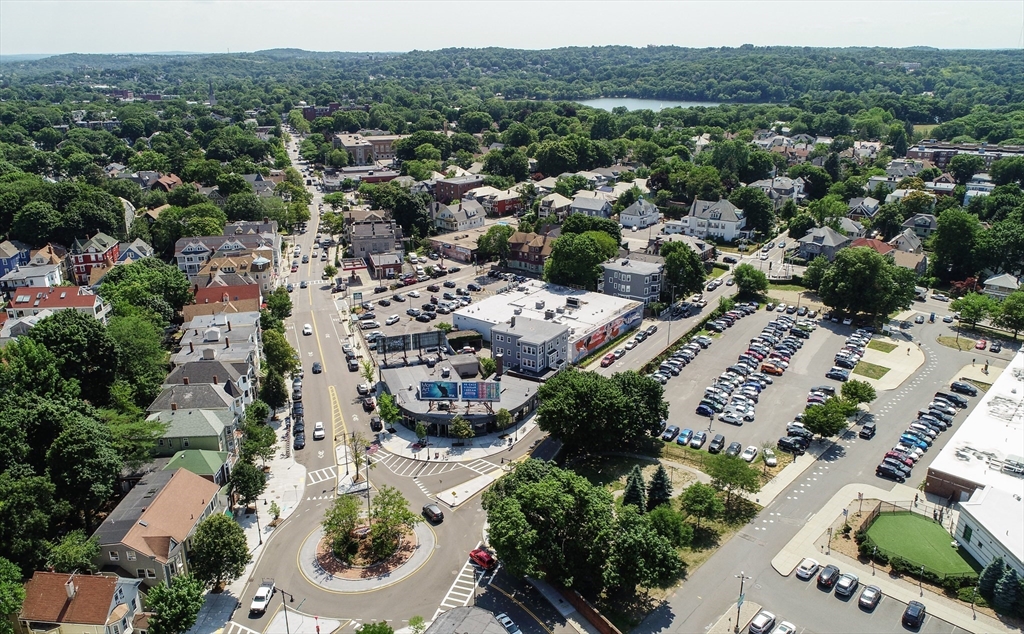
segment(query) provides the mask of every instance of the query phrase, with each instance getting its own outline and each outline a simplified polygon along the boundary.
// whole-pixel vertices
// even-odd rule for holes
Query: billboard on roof
[[[459,383],[451,381],[421,381],[419,391],[421,400],[457,400]]]
[[[461,383],[461,391],[462,399],[466,401],[484,401],[495,402],[500,401],[500,383],[496,382],[474,381],[465,381]]]

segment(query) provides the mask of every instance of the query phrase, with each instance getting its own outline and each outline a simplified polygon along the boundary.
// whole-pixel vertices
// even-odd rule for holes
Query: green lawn
[[[904,512],[895,514],[882,513],[868,529],[868,536],[879,547],[943,574],[976,572],[958,550],[952,547],[950,535],[940,524],[915,513]]]
[[[891,369],[886,367],[862,361],[857,363],[853,371],[854,374],[859,374],[874,379],[879,379],[887,373]]]
[[[712,279],[720,277],[726,274],[728,271],[721,269],[717,268],[713,268],[709,274],[707,275],[706,279]]]
[[[794,284],[788,284],[770,283],[769,286],[768,292],[775,291],[784,291],[803,292],[809,290],[802,286]]]
[[[952,336],[941,336],[937,338],[937,342],[941,345],[948,347],[965,351],[974,349],[976,341],[961,335],[959,338]]]
[[[881,341],[877,340],[873,340],[869,342],[867,347],[873,349],[878,350],[884,353],[888,353],[897,348],[898,346],[895,344]]]

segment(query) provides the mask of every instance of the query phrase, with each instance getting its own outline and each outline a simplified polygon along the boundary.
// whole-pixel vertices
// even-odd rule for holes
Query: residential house
[[[906,228],[887,243],[896,249],[896,250],[909,253],[921,253],[923,245],[922,241],[912,229]]]
[[[544,265],[551,252],[553,243],[556,238],[549,235],[519,232],[517,231],[510,236],[509,245],[508,268],[524,271],[537,275],[541,275],[544,269]]]
[[[937,220],[935,215],[931,214],[916,214],[903,223],[901,227],[911,229],[920,238],[925,239],[931,236],[937,230]]]
[[[25,287],[32,289],[46,289],[59,286],[63,283],[64,279],[63,275],[64,267],[63,263],[50,263],[45,255],[34,255],[28,264],[24,266],[20,266],[0,277],[0,282],[5,290],[9,291]]]
[[[612,202],[605,198],[601,197],[595,197],[592,192],[582,192],[575,195],[570,206],[570,214],[582,214],[604,218],[608,218],[612,212]]]
[[[106,234],[99,232],[84,242],[76,239],[71,247],[71,255],[74,273],[75,277],[79,284],[88,284],[92,268],[96,266],[112,267],[119,257],[120,246],[117,240]]]
[[[843,217],[838,219],[840,231],[851,238],[857,238],[864,237],[867,228],[861,223],[846,217]]]
[[[886,196],[885,202],[888,203],[900,202],[909,195],[916,192],[919,192],[924,195],[929,197],[931,200],[931,206],[934,207],[936,195],[926,191],[911,189],[900,189],[895,189]]]
[[[159,456],[169,456],[181,450],[194,449],[205,449],[211,451],[225,451],[236,456],[239,448],[235,435],[238,428],[238,423],[233,413],[224,407],[216,408],[185,407],[179,408],[177,403],[172,403],[172,408],[149,412],[146,421],[166,424],[167,428],[158,440],[152,454]],[[202,390],[209,397],[212,390]],[[215,401],[212,397],[204,400]]]
[[[646,306],[659,300],[664,274],[664,266],[660,264],[626,259],[620,260],[616,260],[602,264],[603,275],[602,286],[598,289],[605,294],[641,302]]]
[[[151,257],[155,254],[153,248],[141,239],[137,239],[129,244],[122,244],[119,248],[119,255],[114,265],[122,265],[132,263],[147,257]]]
[[[692,204],[688,215],[683,217],[682,221],[685,234],[705,239],[712,237],[731,242],[741,237],[746,225],[745,213],[727,200],[723,199],[718,201],[706,201],[695,199]]]
[[[861,237],[853,240],[848,246],[852,248],[861,247],[869,248],[875,251],[881,255],[886,255],[895,249],[887,243],[880,240]]]
[[[446,204],[450,203],[453,200],[463,198],[466,192],[483,185],[484,176],[477,174],[471,174],[469,175],[437,179],[435,187],[435,197],[437,201]]]
[[[864,219],[871,220],[880,208],[880,201],[871,197],[859,197],[851,199],[848,203],[848,218],[859,221]]]
[[[260,360],[259,350],[261,343],[259,329],[259,312],[240,312],[232,314],[217,313],[210,315],[198,315],[184,325],[179,351],[172,355],[171,361],[173,368],[197,360],[218,360],[228,363],[246,363],[255,372],[259,372]]]
[[[966,190],[964,197],[963,205],[966,207],[973,198],[990,195],[996,187],[988,174],[975,174],[965,186]]]
[[[630,227],[634,229],[642,229],[657,224],[660,220],[661,215],[656,206],[646,199],[640,198],[620,213],[619,218],[619,223],[624,227]]]
[[[47,243],[45,246],[33,251],[30,263],[34,261],[49,264],[57,264],[61,267],[60,274],[62,280],[72,280],[74,276],[72,262],[70,255],[67,249],[59,244]]]
[[[175,385],[165,385],[159,395],[147,408],[147,414],[162,412],[187,411],[226,411],[230,413],[232,420],[237,422],[244,414],[245,406],[243,395],[238,388],[229,382],[222,383],[214,384],[201,383],[197,384],[186,383]],[[172,447],[169,442],[167,448],[175,451],[190,447],[186,445]],[[234,445],[233,440],[230,446],[218,449],[233,451]],[[184,436],[186,443],[189,437]]]
[[[552,193],[541,198],[538,213],[538,218],[546,218],[552,215],[560,222],[569,214],[572,203],[572,200],[557,193]]]
[[[231,454],[227,452],[221,452],[198,449],[180,451],[174,454],[162,470],[167,471],[173,471],[179,469],[183,469],[191,472],[222,487],[228,483],[233,463]]]
[[[616,164],[611,166],[594,168],[592,172],[599,174],[605,178],[606,182],[619,181],[622,177],[630,174],[634,172],[633,167],[626,165]]]
[[[217,386],[234,398],[240,398],[243,405],[247,405],[256,399],[256,393],[254,369],[245,363],[228,363],[213,359],[198,359],[176,367],[167,376],[164,381],[164,385],[192,385],[207,384]]]
[[[959,154],[963,154],[981,157],[985,162],[985,170],[989,169],[994,161],[1004,157],[1024,156],[1024,146],[1018,145],[994,145],[986,143],[954,143],[941,141],[923,141],[908,148],[907,158],[928,160],[941,169],[945,169],[952,158]]]
[[[28,245],[15,241],[5,240],[0,245],[0,277],[20,267],[28,264],[31,258],[31,249]]]
[[[474,199],[482,205],[486,214],[492,216],[502,216],[520,211],[523,207],[523,199],[518,187],[514,186],[506,190],[496,190],[492,192],[483,193],[479,190],[492,188],[477,188],[466,193],[466,197]]]
[[[917,176],[927,167],[923,161],[911,159],[901,159],[897,158],[892,160],[885,170],[887,176],[898,181],[904,178]]]
[[[189,572],[187,552],[197,526],[206,518],[223,510],[224,501],[219,493],[221,486],[185,469],[170,471],[155,471],[147,474],[127,494],[92,535],[99,541],[100,551],[94,562],[101,570],[115,572],[123,577],[142,579],[147,588],[169,582],[175,577]]]
[[[691,137],[690,141],[694,144],[694,155],[699,154],[706,149],[712,144],[710,133],[703,133],[702,135]]]
[[[1012,275],[1006,273],[986,279],[983,283],[984,287],[983,293],[995,299],[1002,300],[1020,288],[1020,283],[1018,279]]]
[[[24,587],[25,597],[17,617],[20,634],[132,634],[136,631],[139,617],[144,617],[140,587],[142,581],[121,576],[35,571]]]
[[[921,252],[910,252],[894,249],[887,254],[894,265],[913,271],[919,276],[925,275],[927,271],[928,263],[927,255]]]
[[[277,273],[269,259],[259,252],[244,251],[225,254],[214,254],[199,270],[191,280],[195,285],[202,285],[206,287],[232,287],[248,285],[257,286],[264,295],[269,295],[276,287]]]
[[[764,179],[752,182],[749,186],[760,189],[772,200],[776,209],[782,206],[786,200],[792,200],[796,203],[805,198],[804,188],[805,182],[802,177],[794,179],[783,176],[778,176],[768,179]]]
[[[948,183],[933,181],[931,182],[925,182],[925,191],[936,195],[937,196],[950,196],[955,193],[956,183]]]
[[[445,205],[436,202],[431,205],[435,225],[440,232],[449,232],[463,231],[483,226],[485,213],[484,209],[478,201],[468,198],[461,201],[457,204]]]
[[[141,211],[140,216],[147,224],[148,226],[152,226],[158,219],[162,212],[171,207],[171,204],[165,204],[154,208]]]
[[[20,289],[13,293],[14,297],[5,309],[9,319],[16,319],[37,315],[43,311],[57,312],[63,310],[74,310],[93,317],[106,325],[112,307],[87,287],[70,287],[62,286],[47,289]]]
[[[351,245],[354,257],[364,259],[373,254],[380,253],[394,253],[403,258],[404,251],[402,243],[403,239],[402,227],[393,221],[377,222],[355,223],[348,227],[348,239]]]
[[[273,239],[263,235],[240,234],[234,235],[191,237],[180,238],[175,244],[175,261],[179,269],[183,271],[190,280],[194,281],[205,264],[214,256],[226,256],[246,252],[256,252],[271,261],[273,270],[279,266],[281,254],[279,238]]]
[[[563,369],[568,359],[569,326],[551,321],[513,316],[507,325],[503,323],[492,326],[490,336],[493,356],[501,355],[504,368],[530,374],[538,375]]]
[[[534,185],[539,192],[544,195],[554,192],[558,180],[555,176],[550,176],[534,182]]]
[[[0,312],[0,347],[4,346],[10,341],[26,334],[36,325],[44,319],[53,315],[53,311],[47,310],[43,310],[38,313],[19,318],[10,318],[7,312]]]
[[[799,245],[799,256],[808,261],[812,260],[820,255],[825,256],[829,261],[833,261],[838,251],[850,244],[852,240],[848,237],[827,226],[813,229],[806,235],[798,240]]]
[[[717,248],[711,243],[694,236],[676,233],[656,236],[650,239],[645,252],[652,254],[656,254],[660,253],[661,246],[666,243],[677,242],[682,242],[687,244],[697,255],[699,259],[703,262],[713,261],[717,256]],[[630,258],[634,258],[637,252],[628,254]]]

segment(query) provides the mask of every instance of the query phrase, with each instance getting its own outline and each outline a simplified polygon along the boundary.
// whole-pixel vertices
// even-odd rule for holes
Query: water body
[[[631,111],[647,109],[657,112],[663,109],[676,107],[687,108],[699,106],[712,107],[722,105],[718,102],[678,101],[635,98],[599,98],[577,102],[583,105],[608,111],[612,111],[615,107],[624,107]]]

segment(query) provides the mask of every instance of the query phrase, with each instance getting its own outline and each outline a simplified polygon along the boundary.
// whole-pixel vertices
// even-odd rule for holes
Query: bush
[[[957,592],[957,597],[962,601],[969,603],[973,601],[976,606],[981,607],[987,607],[988,604],[984,597],[976,593],[976,587],[972,586],[960,588]]]
[[[911,572],[913,568],[912,564],[904,558],[899,556],[896,556],[890,559],[889,564],[894,573],[905,574]]]

